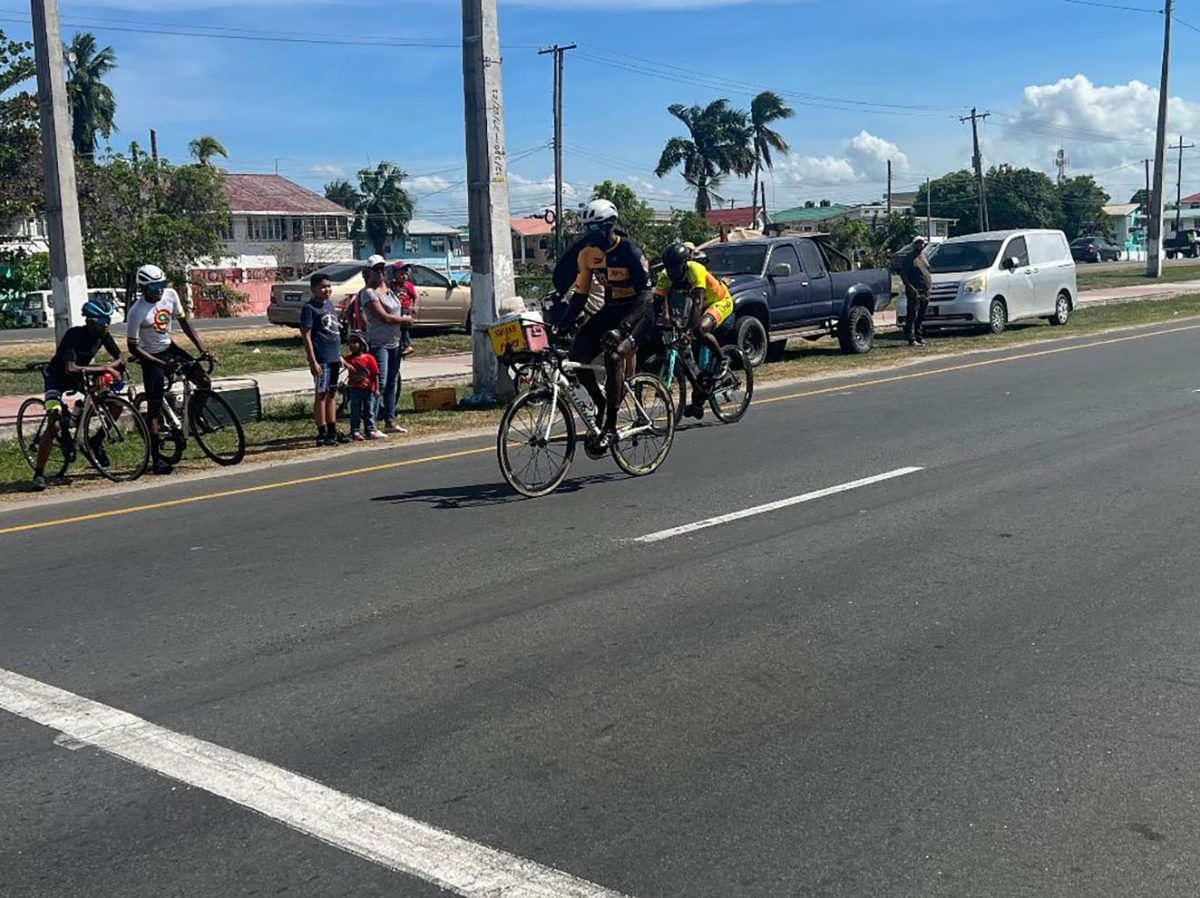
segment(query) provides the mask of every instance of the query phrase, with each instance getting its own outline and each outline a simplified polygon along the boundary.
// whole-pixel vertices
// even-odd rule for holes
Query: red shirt
[[[401,302],[402,315],[411,315],[418,299],[418,295],[414,285],[411,281],[405,281],[394,290]]]
[[[349,370],[349,386],[353,389],[367,390],[373,393],[377,391],[380,371],[377,360],[369,353],[363,353],[359,355],[345,357],[344,361]]]

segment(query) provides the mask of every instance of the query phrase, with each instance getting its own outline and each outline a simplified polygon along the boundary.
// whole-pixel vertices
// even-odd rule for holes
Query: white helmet
[[[147,264],[138,269],[136,277],[136,282],[139,287],[145,287],[152,284],[158,284],[165,283],[167,279],[165,272],[158,266],[151,264]]]
[[[580,213],[579,220],[585,227],[591,224],[615,224],[618,219],[618,211],[615,205],[610,201],[599,198],[588,203]]]

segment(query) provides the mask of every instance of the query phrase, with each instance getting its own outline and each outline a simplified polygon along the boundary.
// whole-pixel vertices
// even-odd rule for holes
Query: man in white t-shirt
[[[141,363],[147,406],[147,422],[150,430],[154,461],[153,471],[157,474],[171,473],[172,466],[161,458],[159,434],[160,413],[168,375],[183,367],[185,376],[201,389],[209,389],[212,381],[200,366],[192,364],[192,357],[172,341],[173,322],[178,320],[183,331],[199,351],[202,359],[215,362],[215,357],[205,348],[199,335],[187,317],[178,293],[168,286],[165,273],[156,265],[145,265],[137,271],[137,283],[142,295],[129,309],[126,316],[127,343],[131,354]]]

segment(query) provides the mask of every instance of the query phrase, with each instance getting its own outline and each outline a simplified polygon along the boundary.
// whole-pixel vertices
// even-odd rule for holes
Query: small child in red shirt
[[[418,297],[415,286],[409,278],[408,264],[400,260],[393,267],[393,277],[391,287],[401,304],[401,314],[405,316],[413,316]],[[403,327],[401,334],[401,357],[406,357],[414,352],[410,331],[410,327]]]
[[[351,440],[358,441],[383,439],[386,435],[375,430],[374,405],[379,392],[379,368],[377,360],[369,353],[366,338],[361,332],[352,332],[349,336],[349,355],[342,358],[348,372],[351,422]],[[365,426],[365,435],[360,429],[360,422]]]

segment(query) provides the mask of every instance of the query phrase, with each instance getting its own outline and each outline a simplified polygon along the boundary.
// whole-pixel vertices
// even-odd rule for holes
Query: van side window
[[[1030,261],[1033,265],[1054,264],[1069,260],[1070,252],[1064,237],[1061,233],[1037,233],[1028,235],[1027,240]]]
[[[1009,243],[1004,253],[1003,258],[1014,257],[1018,258],[1018,267],[1028,266],[1030,263],[1026,242],[1024,237],[1015,237]]]

